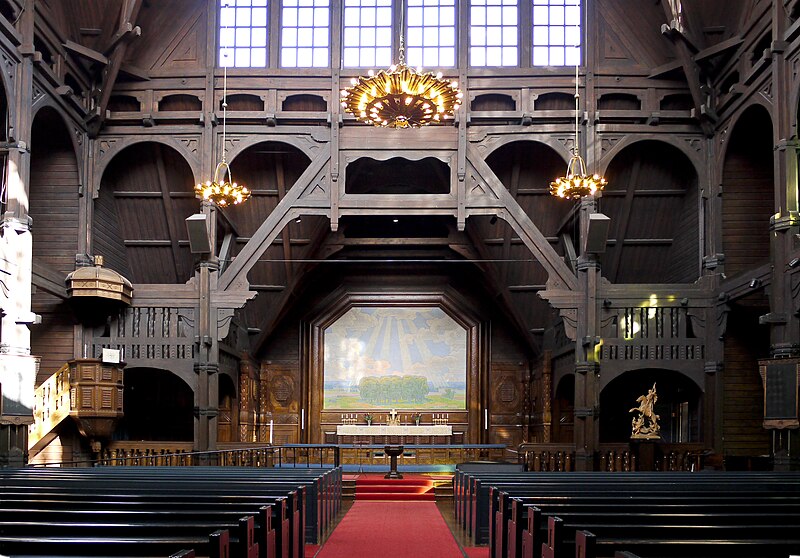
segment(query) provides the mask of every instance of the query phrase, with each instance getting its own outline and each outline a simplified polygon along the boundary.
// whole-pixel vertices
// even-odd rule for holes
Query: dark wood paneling
[[[31,354],[41,357],[36,383],[38,385],[49,377],[68,361],[75,357],[74,350],[74,321],[71,310],[64,301],[43,292],[39,292],[34,297],[32,311],[42,316],[42,323],[31,327]]]
[[[102,188],[94,204],[93,223],[93,254],[104,256],[104,266],[110,268],[127,277],[131,276],[123,239],[120,234],[119,219],[113,193],[110,188]]]
[[[33,257],[66,274],[74,269],[75,254],[77,253],[79,224],[77,218],[79,206],[77,160],[66,128],[58,116],[48,109],[44,109],[34,121],[31,156],[30,215],[33,220]]]
[[[769,262],[769,220],[774,212],[773,189],[773,158],[771,123],[766,110],[755,106],[742,116],[732,133],[723,171],[722,218],[723,234],[723,248],[725,256],[725,271],[729,277]]]
[[[770,433],[762,428],[763,414],[763,390],[762,383],[758,370],[758,359],[768,356],[769,341],[768,328],[757,325],[757,312],[747,312],[734,310],[728,318],[728,333],[724,342],[725,360],[723,398],[723,418],[722,431],[724,443],[724,455],[729,456],[751,456],[770,454]]]

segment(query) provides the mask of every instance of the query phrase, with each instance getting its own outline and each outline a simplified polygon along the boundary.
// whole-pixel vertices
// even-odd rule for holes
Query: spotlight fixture
[[[550,194],[556,197],[567,199],[579,199],[588,195],[594,196],[598,192],[602,191],[607,184],[606,179],[597,174],[589,175],[583,158],[579,155],[579,119],[580,113],[579,102],[580,98],[579,89],[579,65],[576,61],[575,72],[575,121],[573,154],[567,166],[566,175],[558,178],[550,183]]]
[[[497,215],[493,215],[490,220],[489,223],[492,225],[496,224],[498,220],[498,219]]]
[[[294,222],[297,223],[301,223],[302,221],[301,217],[297,217]]]
[[[762,283],[760,279],[754,278],[749,282],[749,288],[754,289],[760,287]]]
[[[793,268],[800,264],[800,257],[796,257],[791,260],[787,264],[789,268]]]

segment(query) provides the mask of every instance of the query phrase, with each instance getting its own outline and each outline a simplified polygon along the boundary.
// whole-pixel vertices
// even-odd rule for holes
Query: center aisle
[[[464,558],[463,554],[434,502],[356,501],[337,526],[318,554],[316,558],[363,558],[391,556],[395,558]]]

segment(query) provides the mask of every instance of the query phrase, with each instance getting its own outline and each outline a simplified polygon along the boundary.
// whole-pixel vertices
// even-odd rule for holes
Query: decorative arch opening
[[[517,141],[505,145],[492,152],[485,161],[545,236],[559,236],[559,226],[570,210],[571,205],[550,195],[548,189],[550,182],[565,172],[567,163],[564,158],[552,148],[542,143],[530,141]]]
[[[478,95],[472,102],[470,107],[472,111],[516,111],[516,102],[512,96],[502,94],[492,93],[488,94]]]
[[[123,402],[124,416],[120,421],[114,436],[116,440],[143,441],[193,441],[194,423],[194,396],[190,387],[176,375],[166,370],[151,368],[132,368],[124,370],[124,385]]]
[[[348,164],[346,169],[345,192],[349,194],[447,194],[450,190],[450,169],[447,163],[431,156],[420,160],[411,160],[400,157],[395,157],[385,161],[364,157]]]
[[[636,95],[621,93],[610,93],[602,96],[599,98],[597,105],[598,110],[641,110],[641,101]]]
[[[772,122],[768,111],[760,105],[754,105],[746,110],[736,123],[730,135],[722,173],[722,235],[726,274],[730,277],[767,263],[770,256],[770,240],[769,233],[770,219],[774,212],[774,184]]]
[[[289,95],[282,103],[282,110],[288,112],[325,112],[328,110],[327,103],[324,98],[318,95],[308,94]]]
[[[227,96],[227,111],[239,111],[258,112],[264,110],[264,102],[262,98],[256,95],[244,94],[233,94]],[[222,110],[221,101],[220,102],[220,110]]]
[[[661,101],[659,106],[660,110],[675,110],[684,111],[694,109],[694,102],[691,95],[683,94],[673,94],[671,95],[666,95]]]
[[[28,213],[33,221],[33,262],[65,275],[75,269],[75,256],[79,251],[80,224],[78,218],[80,206],[78,165],[70,132],[60,114],[52,107],[43,107],[36,115],[32,124],[30,176],[28,199],[19,201],[28,207]],[[42,324],[31,330],[31,354],[43,355],[36,383],[45,379],[73,357],[74,319],[69,306],[58,298],[40,290],[32,295],[32,305],[42,317]]]
[[[160,112],[181,111],[202,111],[202,102],[197,96],[182,94],[177,95],[170,95],[163,98],[161,100],[158,104],[158,109]]]
[[[575,102],[573,94],[558,92],[552,92],[539,95],[535,100],[534,105],[535,110],[574,110]]]
[[[143,142],[125,148],[114,157],[103,174],[99,195],[94,202],[93,222],[94,232],[93,254],[104,256],[105,265],[124,275],[134,283],[183,283],[193,274],[193,257],[190,251],[184,219],[199,211],[200,203],[193,194],[194,181],[191,169],[185,159],[172,147],[154,142]]]
[[[140,101],[135,97],[127,95],[114,95],[110,97],[108,105],[108,110],[115,112],[139,112],[141,109]]]
[[[647,393],[656,384],[657,400],[653,410],[659,417],[658,422],[662,441],[669,443],[685,443],[701,441],[702,431],[701,418],[702,391],[694,382],[679,372],[661,369],[640,369],[624,373],[607,384],[600,394],[600,443],[625,443],[630,441],[632,430],[632,420],[637,414],[629,411],[638,407],[637,398]]]
[[[698,181],[696,170],[687,156],[675,147],[660,141],[646,140],[629,145],[614,157],[605,174],[609,184],[604,192],[599,209],[611,219],[607,251],[601,257],[604,275],[616,283],[654,283],[693,282],[700,274],[699,233],[700,221]]]

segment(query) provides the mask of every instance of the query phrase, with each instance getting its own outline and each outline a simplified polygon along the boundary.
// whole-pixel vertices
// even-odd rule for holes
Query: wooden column
[[[32,239],[28,205],[30,180],[30,148],[32,112],[22,108],[31,106],[33,80],[34,30],[35,0],[25,0],[19,27],[23,40],[18,50],[22,57],[20,62],[9,70],[16,73],[16,89],[8,92],[8,102],[19,108],[12,113],[16,120],[8,123],[10,129],[9,140],[15,146],[8,152],[7,169],[8,203],[0,225],[2,236],[0,240],[0,268],[3,272],[4,289],[0,289],[0,306],[6,310],[2,315],[0,329],[0,378],[3,396],[8,400],[0,411],[0,434],[9,442],[0,444],[0,464],[22,466],[27,460],[27,425],[33,422],[33,399],[38,360],[30,354],[30,335],[29,326],[35,323],[37,317],[31,312],[32,280]]]
[[[575,357],[575,424],[576,470],[594,470],[594,456],[599,446],[599,431],[597,427],[599,400],[598,381],[600,370],[595,353],[599,336],[597,297],[597,287],[599,279],[599,264],[595,255],[586,252],[586,240],[590,215],[596,211],[596,200],[589,195],[580,200],[581,255],[577,260],[578,283],[580,295],[577,315]]]
[[[786,63],[784,52],[789,45],[782,40],[787,26],[787,16],[781,3],[772,3],[772,36],[777,39],[770,44],[772,63],[773,121],[773,138],[775,147],[773,161],[775,213],[770,220],[772,267],[772,277],[769,295],[770,303],[770,313],[760,318],[760,322],[771,325],[771,356],[776,357],[794,357],[800,354],[798,319],[794,312],[789,311],[792,299],[791,276],[788,272],[788,262],[792,256],[795,235],[800,231],[800,216],[798,212],[798,141],[788,139],[793,135],[792,124],[795,117],[795,111],[790,99],[792,67]]]

